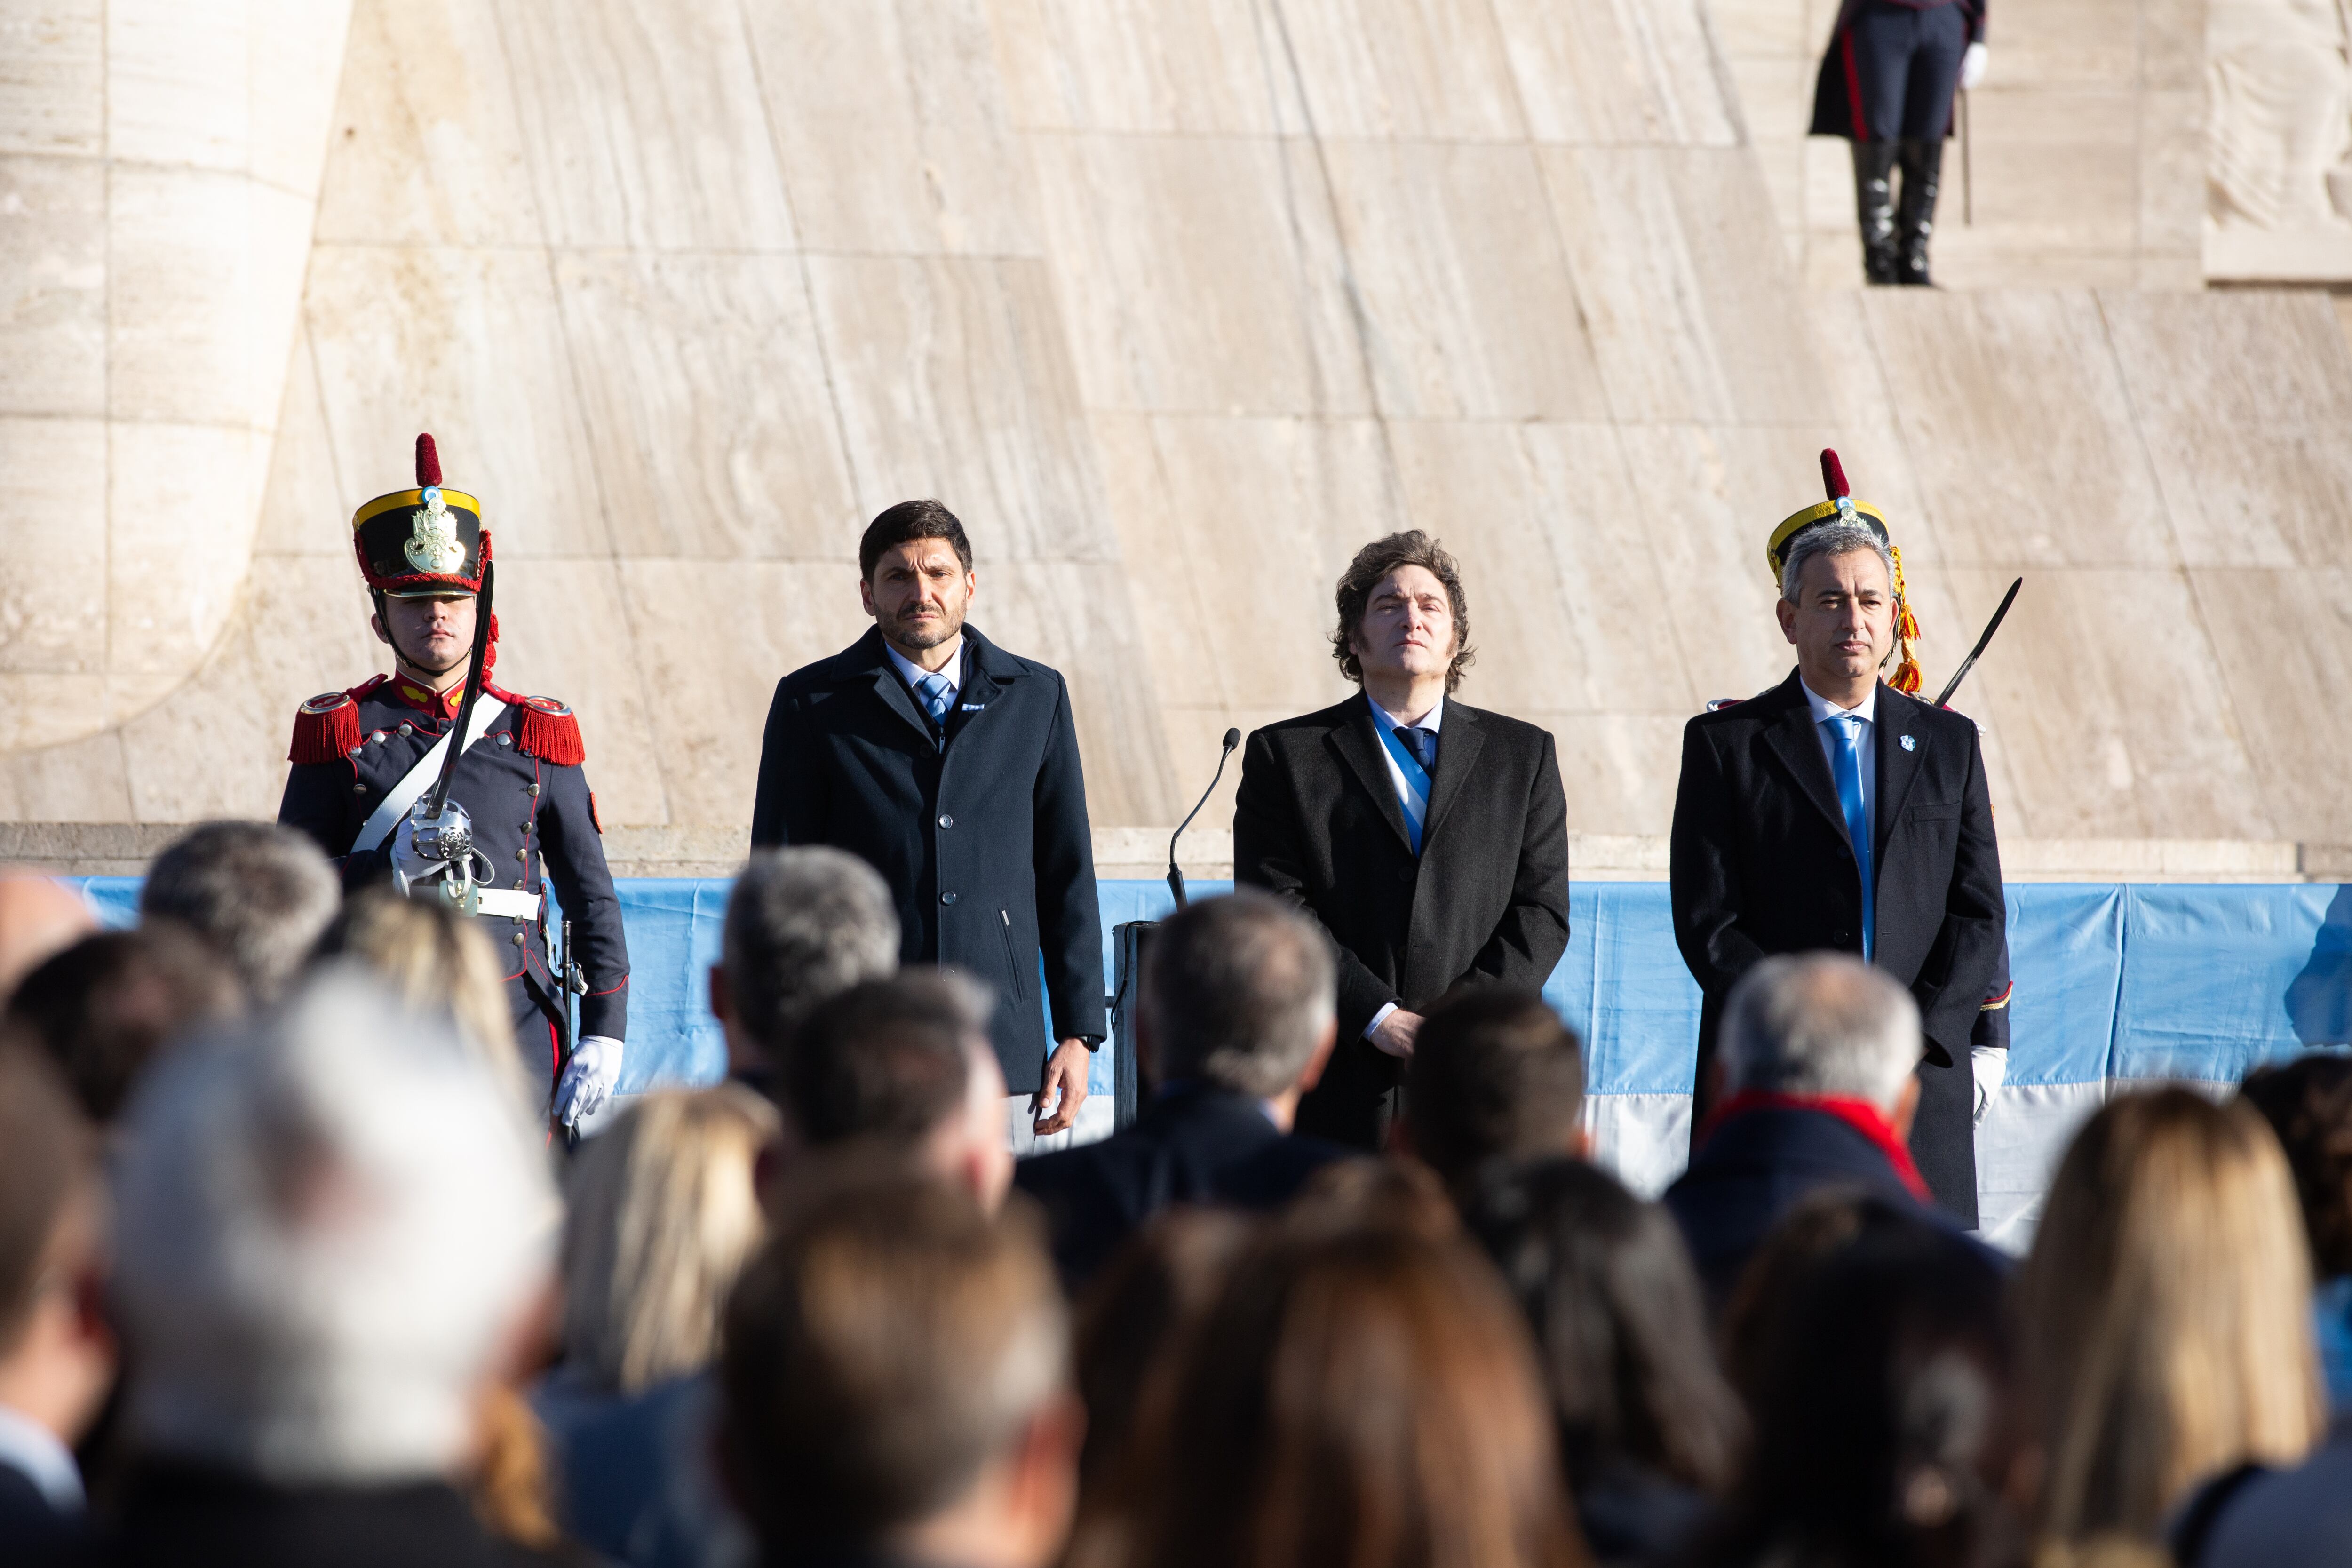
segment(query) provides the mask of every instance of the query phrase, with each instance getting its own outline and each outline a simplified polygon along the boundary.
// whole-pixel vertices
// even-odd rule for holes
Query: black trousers
[[[1920,9],[1887,2],[1866,5],[1849,30],[1833,43],[1830,68],[1843,71],[1853,126],[1837,132],[1858,141],[1940,141],[1949,134],[1961,60],[1968,46],[1968,20],[1960,5],[1950,3]]]

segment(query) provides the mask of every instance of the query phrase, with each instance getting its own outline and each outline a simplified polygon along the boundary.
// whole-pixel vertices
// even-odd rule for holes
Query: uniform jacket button
[[[518,861],[527,861],[529,854],[528,846],[517,848],[516,855]]]
[[[409,723],[404,722],[398,726],[397,733],[404,737],[412,735],[415,728]]]
[[[1841,945],[1844,944],[1851,940],[1851,933],[1843,930],[1839,930],[1833,933],[1832,941]]]
[[[519,930],[513,933],[511,940],[513,944],[520,947],[525,944],[525,934],[522,931]]]
[[[496,738],[496,743],[501,747],[509,746],[513,743],[510,733],[504,731],[499,731]]]
[[[951,906],[957,903],[959,895],[953,891],[947,891],[940,894],[940,901],[943,905]]]
[[[942,829],[953,829],[954,820],[951,815],[943,813],[938,818],[938,826]]]
[[[541,785],[535,781],[527,785],[527,793],[536,798],[541,793]]]

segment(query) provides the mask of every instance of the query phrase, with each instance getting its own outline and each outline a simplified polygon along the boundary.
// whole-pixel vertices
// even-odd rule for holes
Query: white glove
[[[1975,1091],[1972,1124],[1980,1124],[1988,1111],[1992,1095],[2005,1084],[2009,1051],[2001,1047],[1971,1047],[1971,1065]]]
[[[1983,81],[1988,68],[1989,55],[1986,45],[1979,42],[1969,44],[1964,53],[1958,75],[1958,89],[1963,91],[1972,90]]]
[[[396,889],[404,894],[446,868],[447,861],[428,858],[415,843],[415,825],[413,817],[404,816],[393,834],[389,853]]]
[[[624,1055],[624,1041],[611,1037],[583,1037],[570,1057],[555,1095],[555,1108],[559,1121],[569,1128],[599,1110],[618,1083]]]

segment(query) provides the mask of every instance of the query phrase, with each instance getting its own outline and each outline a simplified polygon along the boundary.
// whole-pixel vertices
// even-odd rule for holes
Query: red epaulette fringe
[[[522,752],[556,765],[575,766],[584,763],[584,742],[575,716],[566,705],[550,697],[525,698],[517,731],[517,747]]]
[[[329,692],[308,700],[297,712],[288,759],[297,764],[341,762],[362,742],[356,700],[350,692]]]

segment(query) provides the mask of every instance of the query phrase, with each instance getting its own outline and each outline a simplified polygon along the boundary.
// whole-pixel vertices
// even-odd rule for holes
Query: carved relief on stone
[[[2352,0],[2210,0],[2207,16],[2208,118],[2206,273],[2215,277],[2298,279],[2352,278]]]

